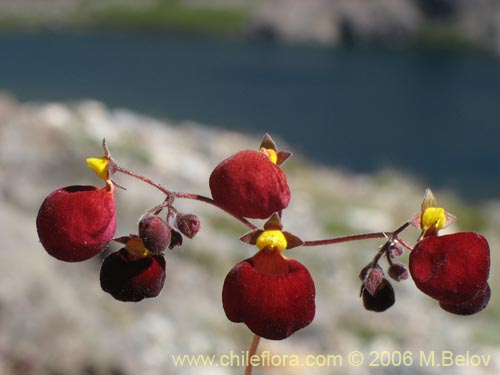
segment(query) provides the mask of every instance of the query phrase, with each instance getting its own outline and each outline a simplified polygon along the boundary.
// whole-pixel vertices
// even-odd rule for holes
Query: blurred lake
[[[80,34],[79,33],[0,34],[0,89],[12,92],[19,100],[52,101],[67,101],[89,98],[100,100],[112,107],[123,107],[155,116],[179,120],[193,120],[214,126],[261,134],[265,132],[287,141],[293,149],[320,163],[359,172],[370,172],[390,167],[414,174],[432,188],[450,187],[469,200],[500,197],[500,60],[479,53],[448,52],[367,47],[335,48],[290,45],[254,40],[240,40],[149,34]]]

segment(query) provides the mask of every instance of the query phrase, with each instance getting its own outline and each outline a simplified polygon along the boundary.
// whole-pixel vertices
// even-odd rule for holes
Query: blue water
[[[266,42],[143,34],[51,34],[0,35],[0,89],[12,92],[21,100],[73,100],[93,97],[113,107],[124,107],[161,117],[196,120],[210,125],[256,133],[268,132],[287,141],[293,149],[316,161],[356,172],[369,172],[391,167],[416,175],[430,187],[451,187],[468,199],[473,200],[500,196],[500,61],[485,55],[414,50],[363,48],[328,48],[286,45]]]

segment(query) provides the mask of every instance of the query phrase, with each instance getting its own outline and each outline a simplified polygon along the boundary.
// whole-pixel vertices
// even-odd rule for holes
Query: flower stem
[[[246,218],[234,215],[226,210],[220,206],[212,199],[208,197],[202,195],[189,193],[177,192],[171,192],[176,198],[180,198],[196,200],[202,202],[212,205],[225,212],[232,216],[248,227],[249,229],[254,230],[258,229],[258,227],[251,223]]]
[[[118,165],[111,156],[105,140],[103,140],[103,148],[106,156],[110,161],[110,174],[118,172],[125,174],[144,182],[154,187],[162,192],[166,195],[166,201],[152,209],[154,211],[161,211],[164,207],[169,207],[173,204],[174,198],[190,199],[209,204],[229,214],[253,231],[259,228],[245,218],[240,216],[234,215],[219,205],[211,198],[197,194],[171,191],[161,184],[147,177],[129,170]],[[305,241],[302,246],[313,247],[354,241],[380,238],[387,238],[395,239],[410,250],[412,248],[397,236],[397,235],[409,226],[409,222],[406,222],[395,230],[391,232],[379,232],[351,235],[320,240]]]
[[[260,336],[256,335],[254,335],[248,352],[248,361],[247,366],[245,370],[245,375],[252,375],[253,365],[252,367],[252,362],[251,358],[256,354],[257,350],[260,340]]]
[[[320,240],[306,241],[304,242],[303,246],[307,246],[309,247],[326,245],[354,241],[370,239],[379,238],[387,238],[388,236],[386,232],[375,232],[373,233],[359,234],[355,235],[351,235]]]
[[[405,223],[392,232],[377,232],[351,235],[320,240],[306,241],[304,242],[303,246],[313,247],[314,246],[321,246],[325,245],[341,243],[354,241],[371,239],[380,238],[391,238],[397,237],[399,233],[400,233],[409,226],[409,222],[405,222]]]
[[[234,215],[218,205],[213,199],[197,194],[188,193],[171,191],[161,184],[147,177],[129,170],[120,166],[112,159],[110,159],[111,163],[111,169],[113,173],[119,172],[140,180],[154,187],[159,190],[167,196],[166,203],[158,206],[153,209],[155,211],[160,208],[163,208],[169,205],[169,202],[173,203],[173,198],[191,199],[210,204],[229,214],[238,220],[253,231],[258,228],[246,219],[242,217]]]

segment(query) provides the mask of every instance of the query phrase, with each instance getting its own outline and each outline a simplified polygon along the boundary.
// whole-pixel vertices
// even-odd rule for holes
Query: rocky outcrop
[[[278,1],[261,1],[259,6],[255,8],[252,29],[257,34],[277,37],[297,41],[311,41],[327,44],[358,42],[399,43],[418,42],[424,35],[427,42],[432,43],[432,39],[445,38],[440,40],[441,47],[446,47],[447,42],[454,43],[461,40],[468,45],[500,51],[499,41],[500,25],[500,0],[482,0],[478,2],[442,0],[375,0],[371,1],[355,0],[313,0],[306,2],[294,0],[280,0]]]
[[[178,4],[188,10],[200,8],[204,9],[235,10],[248,21],[245,27],[238,26],[238,33],[244,28],[249,34],[267,38],[276,38],[297,42],[311,42],[328,45],[356,42],[399,43],[403,44],[421,42],[429,44],[438,43],[438,47],[457,46],[477,47],[500,52],[500,0],[353,0],[180,0]],[[20,0],[14,1],[0,0],[0,11],[3,27],[11,27],[17,23],[26,28],[37,27],[56,28],[88,25],[92,27],[94,16],[102,11],[112,16],[113,12],[126,10],[133,20],[134,10],[139,12],[152,9],[156,12],[163,8],[156,8],[160,0],[56,0],[52,1]],[[183,26],[189,28],[195,26],[189,22]],[[126,22],[122,22],[119,27],[127,28]],[[142,27],[134,23],[133,28]],[[161,28],[161,22],[154,27]],[[182,30],[182,22],[178,25]],[[102,28],[106,24],[98,24]]]
[[[360,0],[351,0],[347,1],[337,0],[312,0],[307,2],[292,0],[281,0],[269,2],[263,1],[255,13],[253,28],[254,32],[262,33],[261,29],[266,30],[271,34],[285,39],[299,41],[313,41],[325,44],[333,44],[341,42],[360,41],[390,41],[407,39],[421,27],[425,20],[423,14],[411,0],[381,0],[368,2]]]

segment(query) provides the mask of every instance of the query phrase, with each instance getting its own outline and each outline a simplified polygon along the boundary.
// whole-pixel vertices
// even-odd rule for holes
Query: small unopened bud
[[[194,238],[201,228],[201,224],[199,219],[196,215],[192,214],[185,214],[179,213],[176,217],[176,224],[177,228],[180,232],[186,236],[191,239]]]
[[[406,266],[400,263],[394,263],[389,267],[388,272],[389,276],[396,281],[406,280],[408,277],[408,272]]]
[[[364,282],[364,286],[365,290],[369,292],[372,296],[375,295],[380,285],[384,279],[384,275],[382,269],[378,268],[380,267],[376,267],[371,269],[368,273]]]
[[[389,248],[389,256],[392,258],[396,258],[401,256],[404,254],[404,250],[402,246],[398,243],[395,243],[395,242],[391,244]]]
[[[147,249],[153,253],[157,254],[162,253],[171,242],[171,229],[163,219],[157,216],[144,216],[139,223],[139,236]]]

